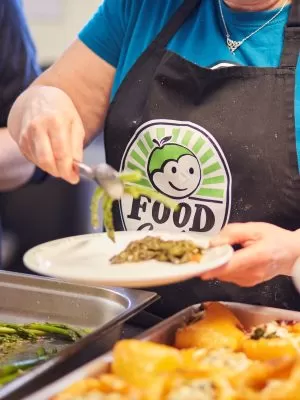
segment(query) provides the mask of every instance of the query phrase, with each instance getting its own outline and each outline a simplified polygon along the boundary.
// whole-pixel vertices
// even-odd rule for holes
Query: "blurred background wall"
[[[27,249],[44,242],[67,236],[87,233],[92,231],[89,216],[89,202],[95,185],[85,181],[74,187],[64,182],[56,180],[50,178],[43,184],[23,188],[14,192],[1,196],[1,216],[5,235],[3,252],[6,269],[22,272],[26,271],[22,263],[22,256]],[[43,0],[23,0],[28,22],[37,48],[39,61],[42,68],[46,68],[53,63],[58,56],[72,43],[78,32],[95,12],[102,0],[53,0],[49,1]],[[85,162],[95,164],[104,160],[103,141],[102,136],[98,136],[85,152]]]
[[[100,0],[49,0],[23,0],[24,5],[30,28],[38,50],[39,55],[39,59],[42,65],[46,65],[52,63],[76,37],[80,30],[98,8],[102,1]]]

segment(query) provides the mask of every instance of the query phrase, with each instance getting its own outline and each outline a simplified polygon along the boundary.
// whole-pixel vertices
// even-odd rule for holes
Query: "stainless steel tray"
[[[79,380],[98,375],[109,371],[110,364],[112,357],[112,353],[108,353],[87,364],[41,390],[26,398],[26,400],[48,400],[52,397]],[[278,319],[300,320],[300,312],[296,312],[278,309],[234,303],[222,303],[228,306],[247,328],[248,327]],[[190,321],[202,305],[194,305],[167,319],[138,337],[141,340],[149,340],[154,342],[172,345],[174,340],[174,336],[177,329]]]
[[[45,321],[69,324],[75,326],[92,329],[92,333],[79,341],[62,349],[56,357],[0,389],[0,399],[20,399],[38,389],[80,366],[111,349],[112,345],[120,338],[123,323],[156,300],[158,296],[151,292],[126,289],[106,288],[97,288],[71,284],[50,279],[12,273],[0,272],[0,321],[22,323],[32,321]]]

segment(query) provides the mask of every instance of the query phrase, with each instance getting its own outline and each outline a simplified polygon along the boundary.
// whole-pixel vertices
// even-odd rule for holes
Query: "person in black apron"
[[[176,213],[144,197],[134,200],[128,197],[121,200],[114,210],[116,230],[143,230],[160,229],[217,234],[228,222],[271,222],[274,233],[280,227],[293,231],[300,227],[299,203],[300,197],[300,179],[296,157],[294,115],[295,68],[300,46],[300,34],[297,26],[297,1],[294,0],[285,36],[281,63],[278,68],[228,67],[217,69],[201,68],[165,48],[175,34],[201,5],[201,0],[185,0],[165,27],[134,65],[116,94],[108,112],[104,131],[107,162],[117,170],[130,169],[139,162],[143,178],[139,184],[154,188],[179,201],[180,209]],[[101,113],[80,112],[86,119],[82,122],[76,109],[86,98],[78,91],[68,87],[67,71],[71,60],[75,60],[80,52],[98,65],[81,43],[77,43],[50,72],[37,82],[40,88],[18,102],[11,111],[11,129],[15,138],[22,145],[21,128],[25,129],[23,151],[39,165],[43,164],[41,153],[49,149],[48,156],[54,161],[44,165],[45,169],[74,183],[78,176],[71,177],[73,160],[78,158],[70,149],[70,140],[76,140],[85,131],[87,141],[93,135],[92,123],[87,119],[96,113],[99,122]],[[165,317],[191,304],[207,300],[226,300],[296,309],[300,309],[300,298],[288,276],[280,276],[250,289],[216,280],[205,281],[196,279],[183,283],[155,289],[163,299],[152,307],[153,313]],[[101,71],[103,80],[114,75],[113,67],[97,60],[105,72]],[[102,85],[105,89],[98,109],[105,112],[109,85]],[[35,124],[22,125],[22,117],[35,118]],[[78,130],[71,136],[69,123],[76,121]],[[90,88],[92,83],[99,84],[94,76],[86,85]],[[48,93],[50,103],[40,107]],[[230,41],[230,46],[236,47],[239,42]],[[52,119],[47,113],[49,104]]]
[[[180,27],[200,4],[202,0],[187,0],[178,10],[167,25],[135,64],[117,93],[107,115],[105,127],[105,146],[107,162],[117,170],[127,168],[135,158],[134,143],[146,154],[145,143],[152,149],[147,162],[145,178],[157,189],[178,199],[181,205],[180,213],[172,216],[169,211],[149,203],[148,199],[133,200],[126,198],[115,209],[115,230],[132,229],[148,230],[157,229],[161,225],[181,230],[216,233],[224,226],[230,213],[229,222],[264,221],[293,231],[300,227],[299,203],[300,199],[300,178],[297,164],[294,129],[294,102],[295,70],[300,47],[300,31],[294,25],[297,11],[296,2],[294,2],[285,33],[284,49],[279,68],[230,67],[214,70],[202,68],[167,50],[166,46]],[[300,298],[289,276],[279,276],[271,280],[251,288],[246,288],[216,280],[204,281],[197,279],[164,287],[152,288],[162,296],[161,301],[151,307],[152,312],[164,318],[193,303],[210,300],[232,301],[300,310]],[[198,187],[200,175],[206,172],[209,180],[209,171],[203,171],[195,155],[205,141],[208,154],[214,154],[216,168],[220,168],[219,182],[213,194],[207,186],[203,186],[200,201],[194,189]],[[166,186],[163,176],[164,167],[176,172],[181,166],[184,181],[189,183],[182,193],[176,196],[176,188]],[[169,165],[162,165],[167,154],[174,156]],[[146,217],[144,212],[146,208],[151,210]],[[222,206],[225,198],[227,208]],[[189,225],[185,223],[187,218],[191,221]],[[189,203],[183,200],[189,196]],[[131,98],[128,104],[128,92]],[[214,132],[213,138],[209,132]]]

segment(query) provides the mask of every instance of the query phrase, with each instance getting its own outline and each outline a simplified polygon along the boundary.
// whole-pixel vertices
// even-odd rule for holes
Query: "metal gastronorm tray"
[[[0,389],[0,399],[20,399],[25,396],[53,381],[111,349],[112,345],[120,338],[123,323],[131,317],[146,307],[159,297],[155,294],[150,292],[126,289],[104,288],[97,288],[71,284],[50,279],[12,273],[0,272],[0,321],[20,323],[35,321],[45,321],[69,324],[75,326],[92,329],[92,333],[79,341],[65,348],[53,359],[45,363]]]
[[[87,364],[41,390],[26,398],[26,400],[48,400],[72,384],[82,379],[92,376],[98,375],[109,371],[110,364],[112,357],[112,353],[108,353]],[[229,307],[240,320],[247,327],[279,319],[296,320],[300,320],[300,312],[296,312],[272,308],[234,303],[222,303]],[[195,314],[201,307],[201,305],[194,305],[167,319],[138,337],[140,340],[149,340],[154,342],[172,345],[173,343],[176,330],[191,320]]]

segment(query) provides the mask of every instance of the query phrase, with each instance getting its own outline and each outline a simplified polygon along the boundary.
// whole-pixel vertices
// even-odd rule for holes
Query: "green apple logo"
[[[153,188],[178,202],[179,209],[175,212],[167,208],[160,202],[145,196],[133,199],[128,196],[123,196],[120,202],[120,211],[123,225],[126,230],[159,230],[183,232],[201,232],[211,235],[217,234],[228,221],[231,208],[231,188],[232,176],[226,158],[219,144],[213,134],[201,126],[188,121],[159,119],[147,121],[136,129],[125,149],[120,165],[120,171],[125,170],[132,171],[136,170],[140,171],[141,179],[137,184],[146,188]]]
[[[159,141],[153,138],[153,142],[156,146],[151,153],[148,160],[147,170],[149,178],[152,184],[157,190],[170,197],[176,199],[181,199],[186,198],[193,194],[199,187],[201,180],[201,171],[200,164],[196,156],[186,147],[182,145],[168,142],[173,138],[168,136]]]

